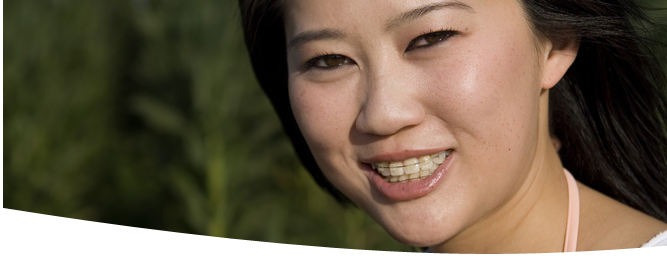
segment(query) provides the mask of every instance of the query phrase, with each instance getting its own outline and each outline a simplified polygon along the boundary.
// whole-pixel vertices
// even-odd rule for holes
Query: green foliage
[[[236,1],[165,1],[131,0],[124,1],[15,0],[5,2],[4,119],[4,207],[53,215],[147,228],[251,240],[350,248],[411,251],[395,241],[359,209],[344,210],[329,196],[319,189],[298,162],[274,112],[255,81],[242,40]]]

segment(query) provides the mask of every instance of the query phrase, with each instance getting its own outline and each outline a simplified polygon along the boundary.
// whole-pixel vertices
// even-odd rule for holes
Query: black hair
[[[340,203],[345,206],[352,203],[326,179],[316,163],[312,154],[309,149],[307,144],[299,129],[291,109],[287,88],[288,82],[286,44],[283,21],[282,0],[238,0],[242,19],[242,24],[246,45],[250,54],[251,63],[256,77],[260,85],[270,100],[281,121],[282,125],[294,148],[302,164],[311,175],[317,184],[328,192]]]
[[[550,92],[550,127],[553,135],[559,138],[562,144],[559,155],[564,167],[570,171],[579,181],[607,195],[663,221],[667,221],[667,130],[666,126],[667,108],[666,78],[663,69],[651,49],[651,41],[643,36],[651,27],[658,28],[641,7],[631,0],[546,1],[542,0],[524,0],[524,8],[537,36],[554,39],[561,38],[578,39],[580,43],[578,56],[564,77]]]
[[[667,78],[651,47],[653,42],[644,36],[651,28],[661,28],[649,18],[644,9],[632,0],[522,0],[525,12],[535,34],[540,38],[576,40],[580,43],[577,58],[560,82],[550,90],[549,105],[550,132],[561,141],[560,158],[564,166],[581,182],[623,203],[663,221],[667,221]],[[317,183],[342,203],[349,203],[346,197],[328,182],[317,165],[296,123],[289,103],[286,52],[281,0],[239,0],[245,40],[256,77],[272,103],[302,163]]]

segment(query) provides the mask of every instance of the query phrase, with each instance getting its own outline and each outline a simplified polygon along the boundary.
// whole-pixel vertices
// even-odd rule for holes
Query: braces
[[[446,154],[447,151],[450,151],[448,150],[446,151],[444,151],[437,153],[439,155],[435,156],[431,156],[429,155],[431,158],[432,159],[436,157],[438,157],[442,155],[442,154]],[[414,165],[414,164],[409,164],[411,165],[406,165],[391,167],[392,168],[401,168],[409,166]],[[376,170],[379,168],[375,163],[371,163],[371,167]],[[425,161],[416,163],[415,164],[421,164],[425,163],[430,160]],[[381,167],[384,168],[391,168],[388,166],[386,167]],[[448,156],[446,155],[445,155],[446,157]],[[398,162],[397,160],[396,162]]]

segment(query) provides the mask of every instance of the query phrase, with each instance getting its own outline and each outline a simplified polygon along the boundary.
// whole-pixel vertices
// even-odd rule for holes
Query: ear
[[[542,53],[543,57],[542,78],[542,89],[549,89],[556,85],[565,74],[574,61],[577,55],[579,47],[579,42],[570,40],[558,40],[554,41],[548,40],[544,44]]]

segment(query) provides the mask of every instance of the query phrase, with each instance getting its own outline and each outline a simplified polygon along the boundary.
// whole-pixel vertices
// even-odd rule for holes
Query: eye
[[[318,56],[307,61],[304,66],[304,70],[315,69],[328,70],[335,69],[341,66],[346,65],[352,64],[356,63],[349,58],[345,56],[341,55],[329,54],[331,55],[324,55]]]
[[[438,44],[457,34],[457,31],[446,30],[444,31],[440,31],[424,34],[412,40],[408,45],[405,52],[413,51],[411,50],[432,46]]]

